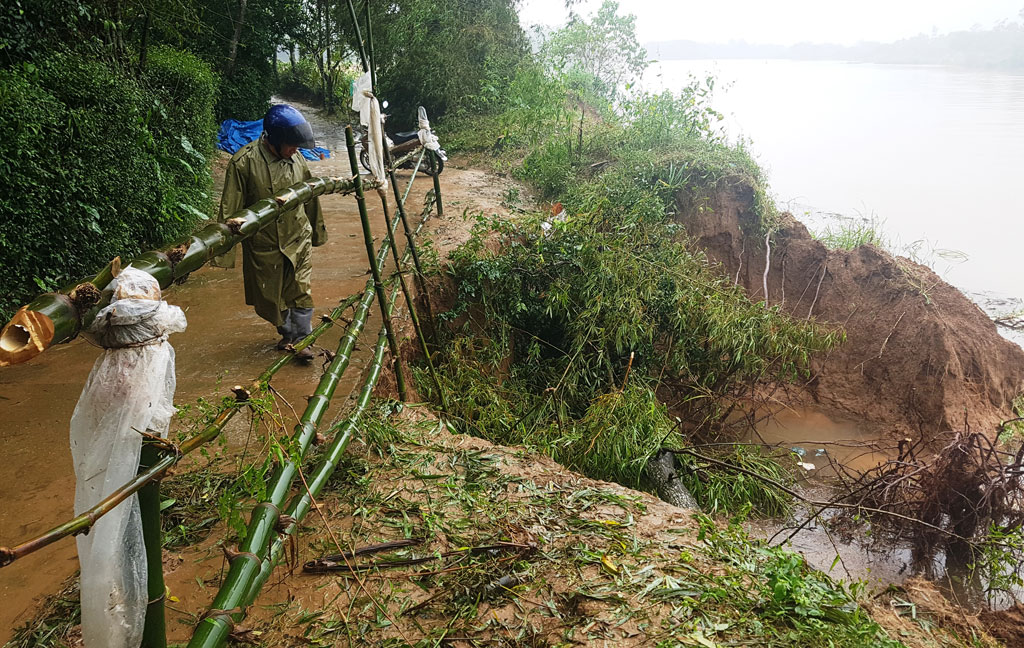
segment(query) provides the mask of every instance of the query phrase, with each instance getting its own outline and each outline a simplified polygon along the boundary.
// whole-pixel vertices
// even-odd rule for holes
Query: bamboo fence
[[[356,423],[367,405],[380,374],[389,333],[385,324],[379,334],[368,374],[354,408],[348,417],[327,432],[335,435],[323,459],[305,484],[308,488],[295,495],[283,515],[280,508],[298,469],[294,462],[288,461],[278,468],[267,487],[268,500],[254,506],[246,537],[235,556],[220,589],[199,623],[189,644],[188,648],[213,648],[221,645],[228,639],[236,622],[244,618],[246,609],[254,601],[282,555],[285,538],[294,533],[337,464],[356,430]],[[300,462],[308,448],[302,441],[302,435],[315,433],[315,426],[308,427],[308,406],[293,437],[298,446],[296,453]],[[352,323],[362,313],[367,315],[376,292],[370,288],[374,281],[371,277]],[[392,290],[390,301],[386,300],[385,317],[390,318],[398,291],[397,287]],[[417,229],[418,234],[430,213],[426,207]],[[393,236],[398,222],[396,218],[391,220],[388,237]],[[384,241],[378,256],[386,256],[390,242]],[[288,480],[287,488],[282,487],[285,475]],[[411,254],[407,248],[405,259]]]
[[[226,222],[211,222],[194,234],[161,249],[146,252],[131,261],[129,265],[156,277],[162,289],[181,281],[215,257],[223,254],[286,212],[318,196],[335,193],[346,194],[355,192],[356,178],[317,177],[296,184],[235,213]],[[70,341],[89,326],[99,310],[110,302],[110,284],[120,270],[120,259],[115,259],[95,276],[72,285],[60,292],[42,294],[18,311],[0,332],[0,367],[26,362],[53,345]],[[362,185],[378,186],[374,180]]]

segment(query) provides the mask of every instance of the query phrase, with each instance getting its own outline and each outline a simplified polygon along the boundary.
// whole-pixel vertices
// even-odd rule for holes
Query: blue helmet
[[[263,128],[268,141],[277,148],[283,145],[304,148],[315,148],[315,143],[311,127],[299,111],[287,104],[278,104],[270,107],[263,120]]]

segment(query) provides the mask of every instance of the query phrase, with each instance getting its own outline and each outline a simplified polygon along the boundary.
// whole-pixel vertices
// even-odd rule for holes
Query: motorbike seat
[[[410,131],[406,132],[400,132],[395,134],[391,136],[395,144],[399,144],[418,138],[418,131]]]

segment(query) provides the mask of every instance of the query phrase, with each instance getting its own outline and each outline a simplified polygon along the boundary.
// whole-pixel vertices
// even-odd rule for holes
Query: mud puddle
[[[812,409],[787,409],[761,422],[746,440],[789,449],[799,457],[800,464],[797,491],[809,500],[827,501],[835,497],[837,492],[833,485],[838,466],[861,473],[887,461],[892,442],[868,431],[855,421],[830,416]],[[807,522],[810,513],[802,506],[792,520],[766,519],[749,521],[747,527],[752,536],[770,540],[771,544],[788,543],[791,549],[802,554],[811,566],[837,579],[866,581],[872,585],[900,584],[911,576],[911,554],[909,549],[877,549],[866,537],[843,538],[818,521]],[[825,522],[831,515],[824,514]]]

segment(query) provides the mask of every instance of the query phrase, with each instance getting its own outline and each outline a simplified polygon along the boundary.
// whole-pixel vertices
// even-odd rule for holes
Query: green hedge
[[[254,120],[263,118],[270,105],[270,99],[275,89],[272,65],[268,62],[264,62],[255,67],[238,67],[232,75],[222,79],[219,97],[216,106],[216,114],[219,121],[231,118],[241,120]]]
[[[119,254],[124,259],[190,231],[209,210],[209,160],[214,132],[212,113],[217,84],[208,67],[191,55],[162,48],[155,50],[141,82],[104,63],[62,53],[0,73],[0,173],[6,186],[0,197],[0,264],[6,278],[0,293],[0,314],[5,317],[39,291],[53,289],[89,273]]]

